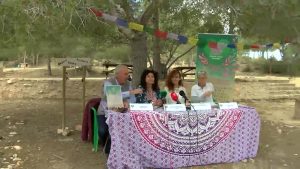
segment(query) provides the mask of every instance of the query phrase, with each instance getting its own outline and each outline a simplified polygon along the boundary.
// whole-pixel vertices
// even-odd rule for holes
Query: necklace
[[[151,100],[151,101],[155,100],[154,94],[153,90],[147,90],[147,92],[146,96],[148,101]]]

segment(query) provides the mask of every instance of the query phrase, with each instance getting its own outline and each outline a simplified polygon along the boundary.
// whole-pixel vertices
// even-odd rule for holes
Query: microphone
[[[174,101],[178,104],[181,104],[179,100],[178,101],[178,97],[176,93],[175,92],[171,92],[173,93],[170,93],[170,95],[173,101]]]
[[[132,79],[132,78],[129,74],[128,77],[128,81],[130,81],[131,83]]]
[[[189,100],[186,95],[184,91],[180,90],[182,91],[179,91],[179,95],[183,97],[185,100]]]
[[[167,91],[165,90],[161,90],[160,93],[161,98],[165,98],[167,94]]]
[[[179,91],[180,96],[181,96],[185,99],[185,103],[187,100],[190,104],[190,102],[186,95],[184,91],[180,90],[182,91]],[[186,105],[187,110],[191,110],[191,105]]]

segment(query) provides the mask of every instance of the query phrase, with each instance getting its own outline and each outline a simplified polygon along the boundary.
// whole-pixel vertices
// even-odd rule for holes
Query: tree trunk
[[[232,34],[234,34],[234,26],[235,28],[234,21],[235,17],[234,14],[233,9],[230,9],[229,16],[229,32],[227,33]]]
[[[0,77],[4,76],[4,71],[3,73],[4,66],[2,65],[4,65],[2,60],[1,62],[0,60]]]
[[[147,53],[148,55],[147,48],[147,37],[145,33],[135,33],[134,37],[132,38],[130,43],[131,47],[131,61],[134,69],[133,70],[133,81],[132,83],[133,87],[137,87],[138,86],[140,82],[140,78],[143,71],[143,70],[147,68]]]
[[[50,56],[48,56],[48,60],[47,64],[48,70],[48,75],[51,76],[52,76],[51,64],[51,60]]]
[[[296,98],[295,101],[295,108],[294,119],[296,120],[300,120],[300,97],[298,98]]]
[[[160,53],[161,55],[160,43],[160,39],[158,37],[154,36],[153,47],[153,69],[158,72],[158,74],[160,79],[164,79],[166,74],[166,65],[163,65],[161,62]],[[155,30],[159,30],[159,7],[158,2],[155,2],[154,20],[154,28]]]
[[[37,54],[36,57],[36,66],[40,65],[39,64],[39,54]]]
[[[32,65],[35,66],[36,64],[36,57],[33,53],[32,55]]]

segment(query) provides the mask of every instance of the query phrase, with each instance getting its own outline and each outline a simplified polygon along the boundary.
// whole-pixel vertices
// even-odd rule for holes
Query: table
[[[133,111],[129,113],[123,113],[109,112],[107,122],[112,141],[110,154],[108,160],[108,168],[115,169],[124,169],[122,168],[139,169],[148,167],[159,168],[176,168],[190,166],[196,166],[217,163],[223,163],[236,162],[248,158],[256,157],[259,142],[260,120],[258,114],[254,108],[241,106],[237,109],[225,110],[215,109],[202,112],[179,113],[179,112],[166,113],[161,110],[150,112]]]
[[[106,61],[102,64],[105,68],[106,69],[102,72],[105,73],[106,77],[107,80],[109,73],[113,73],[114,69],[115,71],[116,66],[120,65],[120,64],[112,63],[108,61]],[[133,65],[129,64],[121,64],[126,66],[127,66],[131,73],[133,70]],[[113,69],[109,70],[110,67],[113,67]]]
[[[183,77],[183,80],[185,76],[190,75],[195,75],[195,71],[193,71],[197,69],[196,68],[195,66],[181,66],[173,68],[177,70],[179,71],[180,71],[180,72]]]

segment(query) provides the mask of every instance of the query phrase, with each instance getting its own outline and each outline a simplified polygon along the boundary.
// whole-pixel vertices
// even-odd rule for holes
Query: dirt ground
[[[61,126],[62,101],[59,99],[38,99],[0,99],[0,168],[43,169],[101,169],[106,167],[106,156],[101,152],[92,152],[92,145],[81,141],[80,132],[75,130],[76,125],[81,124],[82,116],[82,102],[77,99],[67,100],[67,125],[72,131],[72,135],[65,137],[56,134],[56,130]],[[261,127],[259,151],[257,157],[232,164],[223,164],[195,167],[193,169],[255,169],[296,169],[300,168],[300,121],[292,120],[295,104],[293,100],[281,100],[279,101],[252,101],[241,103],[242,104],[255,107],[260,115],[261,119]],[[12,73],[8,76],[17,76]],[[40,75],[42,73],[35,73]]]

